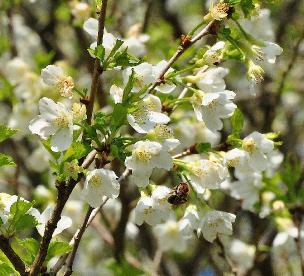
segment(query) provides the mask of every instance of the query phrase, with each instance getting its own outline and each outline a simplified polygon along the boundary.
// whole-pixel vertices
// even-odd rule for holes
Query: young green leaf
[[[70,252],[72,249],[72,247],[69,243],[61,241],[54,241],[50,243],[47,253],[46,262],[50,260],[52,258],[56,256],[59,256],[66,253]]]
[[[242,131],[244,124],[244,117],[242,113],[238,107],[234,112],[231,118],[232,132],[234,134],[240,134],[241,130]]]
[[[14,166],[16,165],[12,158],[12,157],[9,156],[5,154],[1,153],[0,154],[0,167],[5,166]]]
[[[209,143],[200,143],[196,145],[196,149],[198,153],[205,153],[210,151],[211,149],[211,144]]]
[[[88,145],[81,143],[77,142],[73,142],[72,144],[65,153],[63,158],[63,162],[71,161],[75,159],[77,159],[77,160],[81,158],[87,154],[89,152],[90,148]]]
[[[18,130],[10,128],[4,125],[0,125],[0,142],[2,142],[15,134]]]
[[[26,264],[30,266],[33,262],[39,250],[39,242],[36,240],[32,238],[28,238],[23,240],[19,239],[18,238],[17,242],[19,246],[15,246],[14,249],[16,252]]]

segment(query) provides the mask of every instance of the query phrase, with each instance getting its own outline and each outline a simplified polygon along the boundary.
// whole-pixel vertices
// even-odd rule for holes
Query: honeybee
[[[180,205],[186,202],[187,202],[187,198],[189,193],[189,187],[187,183],[185,182],[181,182],[181,183],[174,187],[170,193],[170,194],[167,200],[168,202],[169,203],[173,205]]]

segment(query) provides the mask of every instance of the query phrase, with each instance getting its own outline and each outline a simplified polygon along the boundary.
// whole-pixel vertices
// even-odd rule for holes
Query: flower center
[[[240,157],[235,157],[235,158],[228,160],[227,161],[227,165],[230,167],[234,167],[239,164],[240,160]]]
[[[149,206],[145,208],[144,209],[144,214],[147,215],[151,214],[153,210],[154,209],[150,206]]]
[[[141,107],[133,113],[132,114],[134,118],[137,123],[142,124],[146,122],[148,117],[148,110],[145,108]]]
[[[176,223],[170,223],[168,226],[167,231],[171,236],[172,234],[172,236],[177,234],[178,232],[178,227]]]
[[[191,102],[196,105],[202,105],[203,97],[204,97],[204,93],[202,92],[197,91],[197,92],[193,94],[191,98]]]
[[[155,135],[159,138],[164,139],[168,139],[173,137],[173,132],[171,128],[165,125],[161,124],[157,124],[155,127]]]
[[[194,173],[193,174],[199,177],[203,177],[207,175],[207,174],[206,170],[203,169],[199,167],[194,167],[190,170]]]
[[[74,87],[74,84],[73,79],[69,76],[67,77],[62,77],[57,84],[57,87],[60,92],[61,96],[66,97],[71,97],[73,95],[72,91]]]
[[[251,138],[247,139],[245,139],[242,144],[243,149],[248,152],[251,153],[256,149],[256,145],[255,141]]]
[[[95,187],[96,188],[102,185],[102,178],[98,175],[94,175],[90,178],[89,183],[89,184],[91,187]]]
[[[148,162],[152,157],[151,151],[150,153],[148,150],[141,148],[137,148],[135,151],[135,155],[137,159],[144,162]]]
[[[221,20],[221,19],[226,17],[229,10],[229,5],[226,3],[218,3],[210,10],[211,15],[214,19]]]
[[[60,115],[54,119],[54,123],[60,128],[67,128],[69,124],[69,120],[66,114],[62,114]]]

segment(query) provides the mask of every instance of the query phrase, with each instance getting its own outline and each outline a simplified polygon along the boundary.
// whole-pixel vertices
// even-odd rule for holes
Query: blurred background
[[[296,227],[304,237],[304,229],[301,224],[304,213],[303,161],[304,154],[304,0],[266,0],[261,2],[261,10],[255,21],[243,20],[242,24],[249,33],[262,39],[276,41],[284,50],[274,66],[265,69],[264,81],[256,87],[256,97],[250,95],[245,66],[235,60],[226,62],[222,65],[231,70],[226,80],[227,88],[236,92],[236,103],[245,116],[244,136],[255,130],[262,133],[277,132],[282,143],[273,162],[278,166],[263,179],[264,186],[253,191],[247,190],[237,194],[233,193],[233,189],[215,192],[207,199],[214,208],[237,214],[233,237],[228,238],[221,244],[207,242],[202,238],[191,241],[184,253],[166,252],[157,260],[157,242],[150,228],[145,224],[139,227],[135,225],[132,211],[138,194],[126,189],[118,199],[109,201],[85,235],[75,263],[75,275],[148,275],[144,267],[152,267],[159,261],[161,275],[232,275],[303,275],[304,244],[301,236],[295,239],[290,235],[280,235]],[[16,135],[0,144],[0,151],[11,155],[17,166],[0,168],[0,192],[20,195],[29,200],[33,200],[43,209],[56,199],[56,191],[49,163],[50,157],[35,135],[29,134],[28,122],[38,114],[38,100],[45,95],[55,100],[59,97],[55,91],[43,84],[40,78],[41,69],[50,64],[57,64],[66,69],[81,89],[90,88],[93,61],[87,50],[94,39],[83,30],[83,23],[90,17],[95,17],[95,1],[39,0],[1,0],[0,8],[0,123],[20,130]],[[181,35],[191,31],[208,11],[210,1],[194,0],[118,0],[109,2],[105,30],[128,41],[129,47],[135,54],[151,63],[170,58],[179,44]],[[181,140],[185,148],[193,143],[196,138],[203,142],[217,143],[227,135],[227,127],[216,137],[211,137],[204,133],[201,126],[185,120],[173,126],[176,137]],[[110,108],[109,88],[114,83],[121,83],[121,77],[112,71],[104,74],[100,82],[97,97],[97,109],[106,110]],[[64,233],[68,241],[80,224],[84,207],[77,188],[65,209],[65,214],[73,218],[73,226]],[[181,57],[176,68],[188,62],[196,51],[207,43],[211,45],[217,40],[213,36],[198,43]],[[255,199],[249,211],[244,204],[252,195]],[[126,259],[118,265],[117,261],[122,251],[126,252]],[[162,184],[163,178],[156,174],[153,181]],[[121,164],[117,164],[117,171],[122,171]]]

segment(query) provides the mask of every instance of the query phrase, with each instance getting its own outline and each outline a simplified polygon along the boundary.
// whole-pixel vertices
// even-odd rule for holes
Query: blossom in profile
[[[56,87],[58,91],[59,91],[61,96],[69,98],[71,98],[73,95],[74,82],[71,76],[66,76],[64,73],[62,68],[58,66],[54,65],[48,65],[46,68],[42,69],[41,74],[42,79],[45,84],[51,86]]]
[[[171,120],[168,116],[161,112],[162,108],[162,104],[160,100],[157,96],[151,95],[147,95],[143,100],[139,102],[135,108],[135,111],[127,115],[127,119],[130,125],[139,133],[146,133],[153,129],[157,124],[166,124]]]

